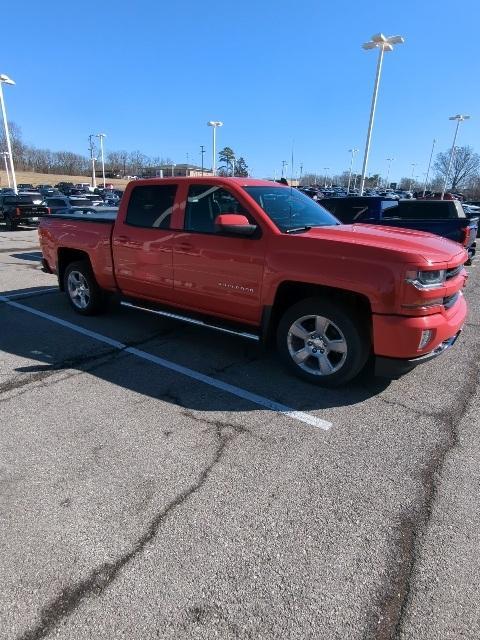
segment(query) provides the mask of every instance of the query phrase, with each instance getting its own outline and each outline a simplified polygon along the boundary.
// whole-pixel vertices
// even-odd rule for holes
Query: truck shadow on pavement
[[[81,374],[85,373],[140,395],[169,402],[185,409],[203,411],[252,411],[263,407],[125,352],[125,348],[134,347],[200,373],[300,411],[310,411],[358,404],[384,391],[390,384],[389,380],[373,377],[369,370],[347,386],[336,390],[323,388],[300,380],[287,371],[275,353],[239,338],[122,308],[111,309],[107,315],[87,318],[76,315],[62,296],[55,292],[43,295],[37,287],[2,293],[6,296],[29,294],[12,300],[73,324],[121,342],[124,348],[111,347],[105,344],[17,308],[0,303],[0,308],[7,309],[12,313],[2,313],[4,330],[0,339],[0,349],[16,356],[37,361],[33,364],[16,367],[13,379],[0,384],[0,392],[22,390],[35,383],[54,384],[56,373],[73,370]],[[136,335],[125,338],[133,330]]]

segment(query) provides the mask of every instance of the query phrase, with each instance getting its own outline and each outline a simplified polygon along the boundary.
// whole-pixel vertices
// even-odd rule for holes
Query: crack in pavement
[[[85,366],[92,362],[93,366],[85,368],[63,377],[53,382],[54,383],[66,380],[72,377],[92,372],[104,365],[109,363],[121,356],[130,354],[125,354],[125,350],[131,347],[136,347],[141,346],[156,338],[164,337],[174,332],[174,329],[157,332],[145,338],[127,343],[120,349],[116,347],[109,349],[104,349],[88,355],[84,355],[66,358],[61,361],[36,366],[37,370],[26,377],[17,376],[12,379],[0,384],[0,395],[13,391],[18,390],[18,392],[5,398],[0,398],[0,403],[9,401],[29,391],[29,389],[22,389],[32,384],[39,383],[45,386],[46,381],[60,371],[77,367]],[[29,373],[29,371],[24,371],[24,373]],[[101,360],[103,362],[95,362]]]
[[[17,640],[40,640],[50,634],[62,621],[73,613],[86,598],[93,596],[100,596],[115,580],[123,569],[133,561],[156,537],[162,525],[169,515],[195,495],[205,484],[217,465],[224,455],[230,442],[244,431],[232,424],[220,424],[216,429],[216,446],[211,460],[200,472],[195,482],[181,492],[153,517],[143,532],[133,544],[130,550],[120,556],[114,562],[106,562],[90,571],[86,577],[66,587],[40,610],[39,621],[33,628],[29,629],[18,636]],[[227,425],[230,432],[225,433]]]
[[[364,634],[364,640],[392,640],[400,638],[403,624],[408,608],[411,603],[411,591],[418,559],[421,549],[421,541],[431,519],[438,492],[438,486],[443,466],[448,455],[459,443],[458,426],[468,410],[477,390],[480,371],[480,349],[477,349],[473,373],[460,388],[457,395],[457,402],[450,408],[442,412],[421,412],[408,408],[418,414],[438,420],[442,428],[442,437],[430,452],[428,460],[420,470],[421,490],[416,502],[409,510],[400,515],[396,541],[393,547],[392,567],[386,578],[387,583],[383,588],[383,594],[380,595]],[[408,409],[405,405],[386,401],[389,404],[396,404]],[[388,578],[392,573],[394,578]]]

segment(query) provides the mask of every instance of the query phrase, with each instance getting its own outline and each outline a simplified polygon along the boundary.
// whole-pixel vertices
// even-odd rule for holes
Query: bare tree
[[[450,151],[442,152],[437,155],[434,166],[437,176],[444,181],[448,177],[447,184],[453,190],[462,187],[479,174],[480,168],[480,156],[469,146],[455,147],[453,160],[449,175],[447,176],[448,167],[450,158]]]

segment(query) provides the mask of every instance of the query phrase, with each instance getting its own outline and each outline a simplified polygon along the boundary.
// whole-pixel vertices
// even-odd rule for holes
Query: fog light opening
[[[424,349],[431,340],[432,339],[433,331],[429,329],[427,330],[422,330],[421,337],[419,342],[418,349],[419,351]]]

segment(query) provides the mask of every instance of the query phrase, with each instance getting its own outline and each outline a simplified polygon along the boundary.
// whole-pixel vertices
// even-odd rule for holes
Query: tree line
[[[451,164],[449,168],[451,149],[437,154],[428,181],[427,188],[433,191],[441,191],[447,177],[447,190],[456,191],[460,190],[466,193],[469,197],[474,198],[480,197],[480,156],[471,146],[455,147]],[[344,171],[344,173],[328,176],[321,174],[310,173],[302,176],[301,185],[316,185],[320,187],[334,185],[347,187],[349,178],[349,171]],[[416,191],[424,189],[426,176],[422,175],[421,180],[419,176],[402,177],[397,184],[399,189]],[[365,177],[365,188],[386,187],[385,180],[378,172]],[[353,173],[351,179],[351,187],[360,185],[361,175]]]
[[[40,148],[27,144],[23,141],[20,127],[15,122],[9,122],[14,167],[18,170],[49,174],[80,175],[91,175],[91,161],[90,157],[68,151],[55,151]],[[117,176],[122,177],[126,175],[141,175],[147,167],[156,167],[162,165],[174,164],[170,158],[157,156],[151,157],[144,154],[140,150],[132,151],[108,151],[105,156],[105,165],[106,173],[111,177]],[[4,131],[0,136],[0,152],[7,149]],[[94,155],[97,156],[99,150],[95,150]]]

